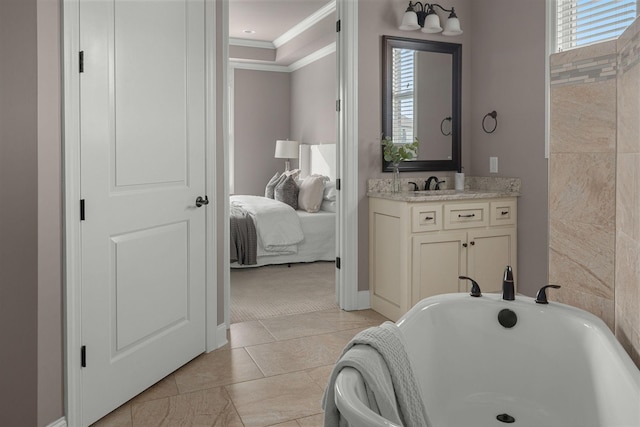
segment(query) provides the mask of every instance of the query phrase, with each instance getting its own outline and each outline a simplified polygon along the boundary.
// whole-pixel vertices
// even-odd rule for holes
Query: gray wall
[[[366,183],[369,178],[391,178],[391,173],[381,173],[381,162],[380,139],[382,129],[381,122],[381,53],[382,49],[381,36],[384,35],[441,41],[462,44],[462,161],[466,171],[470,174],[471,141],[469,126],[471,114],[471,86],[470,82],[472,65],[470,53],[472,49],[471,42],[476,19],[470,9],[471,0],[457,0],[446,5],[454,6],[464,32],[461,36],[451,37],[423,33],[419,31],[401,31],[397,29],[407,5],[406,0],[369,0],[361,3],[358,9],[359,20],[358,33],[358,130],[359,134],[358,149],[359,160],[358,233],[359,248],[358,261],[358,290],[365,290],[369,288],[368,237],[368,200],[366,196]],[[423,172],[406,175],[426,178],[434,173]],[[437,175],[453,175],[452,171]]]
[[[0,251],[0,329],[3,345],[0,355],[2,412],[3,423],[10,425],[36,426],[37,420],[37,311],[38,304],[37,245],[38,241],[37,158],[37,47],[36,14],[37,8],[35,0],[0,1],[0,129],[0,240],[2,244]]]
[[[472,74],[471,82],[470,149],[462,157],[470,160],[469,174],[484,176],[520,177],[522,183],[521,196],[518,202],[518,292],[533,296],[538,288],[548,282],[548,233],[547,160],[545,154],[545,0],[485,0],[471,2],[470,16],[473,20],[473,41],[470,47]],[[498,128],[494,133],[486,134],[481,127],[483,115],[495,109],[498,114]],[[489,156],[497,156],[499,160],[499,174],[489,174]]]
[[[275,172],[284,170],[284,159],[274,159],[275,143],[277,139],[290,139],[310,144],[336,142],[336,113],[335,109],[336,89],[336,67],[335,52],[292,72],[278,72],[235,69],[234,80],[234,194],[244,194],[263,195],[265,185]],[[295,159],[291,161],[291,168],[296,168],[298,163]]]
[[[0,338],[4,344],[0,356],[0,399],[2,403],[2,424],[9,426],[45,426],[63,416],[61,278],[61,234],[60,125],[59,0],[5,0],[0,3],[0,123]]]
[[[38,115],[37,119],[38,133],[38,413],[38,426],[44,426],[63,416],[63,375],[62,250],[62,173],[61,147],[62,141],[61,104],[61,48],[60,5],[58,0],[38,0],[37,20],[38,34]]]
[[[336,92],[336,57],[333,53],[291,73],[291,133],[292,138],[306,144],[312,144],[332,142],[336,142],[336,112],[335,108]]]
[[[291,95],[290,74],[285,72],[271,72],[236,69],[234,79],[234,175],[235,179],[234,194],[264,195],[265,185],[275,172],[284,170],[284,159],[275,159],[275,140],[280,139],[293,139],[290,134],[290,105]],[[292,161],[292,168],[296,165],[297,161]]]
[[[454,6],[464,31],[463,35],[455,37],[424,34],[418,31],[406,32],[397,29],[407,2],[396,0],[370,0],[365,7],[359,7],[359,184],[359,239],[360,245],[358,290],[368,289],[368,202],[365,195],[367,178],[389,178],[389,174],[380,172],[380,57],[381,47],[380,36],[384,34],[404,37],[430,39],[462,44],[463,57],[462,102],[462,152],[463,166],[467,175],[489,176],[489,156],[499,156],[499,173],[492,176],[517,177],[522,178],[522,196],[519,200],[518,255],[518,291],[531,296],[539,286],[547,283],[548,262],[547,257],[548,214],[547,209],[547,162],[545,156],[545,0],[485,0],[479,1],[459,0],[447,5]],[[495,133],[488,135],[483,132],[480,125],[483,116],[494,109],[498,111],[499,127]],[[409,176],[429,176],[433,173],[413,174]]]

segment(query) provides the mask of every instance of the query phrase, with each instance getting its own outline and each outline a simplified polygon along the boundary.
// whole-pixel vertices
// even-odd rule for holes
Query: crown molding
[[[259,40],[254,40],[238,38],[229,38],[229,45],[246,47],[266,49],[277,49],[272,42]]]
[[[295,71],[320,59],[332,53],[336,52],[336,43],[334,42],[330,44],[291,64],[287,67],[290,72]]]
[[[284,33],[272,42],[276,49],[290,41],[303,32],[310,28],[321,20],[328,16],[332,13],[336,11],[336,0],[333,0]]]
[[[334,42],[326,46],[287,66],[266,62],[259,62],[248,60],[237,60],[229,61],[230,66],[235,69],[241,69],[259,71],[282,72],[293,72],[318,60],[332,53],[336,52],[336,43]]]
[[[290,72],[289,67],[287,66],[279,65],[271,63],[247,62],[235,60],[233,61],[229,61],[229,66],[235,69],[240,69],[257,71],[280,72]]]

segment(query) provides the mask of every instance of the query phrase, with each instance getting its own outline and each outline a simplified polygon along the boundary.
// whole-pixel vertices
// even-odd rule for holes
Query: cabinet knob
[[[463,243],[462,246],[466,248],[468,245],[467,243]]]
[[[470,243],[472,246],[475,245],[475,241],[471,241]]]
[[[506,215],[510,212],[507,211],[501,211],[501,215]]]
[[[425,217],[426,222],[427,221],[435,219],[434,218],[430,216],[429,216]]]

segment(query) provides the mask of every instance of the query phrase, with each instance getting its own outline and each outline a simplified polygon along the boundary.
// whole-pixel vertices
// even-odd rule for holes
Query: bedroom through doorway
[[[229,160],[229,205],[231,241],[230,298],[230,324],[337,308],[335,256],[336,248],[336,154],[337,116],[335,105],[337,90],[335,0],[309,0],[293,2],[280,0],[229,0]],[[290,205],[290,209],[284,208],[277,203]],[[269,189],[272,180],[279,181]]]

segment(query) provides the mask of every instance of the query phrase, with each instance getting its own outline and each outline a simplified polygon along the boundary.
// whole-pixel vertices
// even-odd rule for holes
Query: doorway
[[[335,144],[337,137],[337,114],[335,106],[337,95],[335,2],[319,1],[286,3],[286,11],[278,10],[286,2],[229,2],[230,67],[228,72],[229,88],[229,187],[233,205],[238,195],[265,195],[265,185],[276,171],[284,172],[284,159],[274,157],[276,140],[296,140],[303,144]],[[299,215],[303,230],[312,227],[304,221],[320,221],[320,217],[332,216],[330,227],[321,232],[311,231],[293,252],[277,254],[261,250],[256,263],[262,267],[248,268],[236,261],[229,272],[228,324],[270,315],[294,314],[337,306],[335,261],[337,242],[336,190],[326,196],[334,201],[325,203],[332,212],[321,209],[319,213]],[[292,169],[303,169],[298,182],[312,171],[305,170],[306,163],[297,154],[291,161]],[[315,243],[315,238],[330,235],[332,240],[318,240],[318,249],[309,251],[308,246]],[[334,149],[332,184],[335,190],[335,153]],[[252,13],[261,17],[258,21],[251,21]],[[320,245],[329,246],[329,250],[323,250]],[[268,62],[263,59],[270,56],[273,60]],[[297,288],[294,282],[301,282]]]

